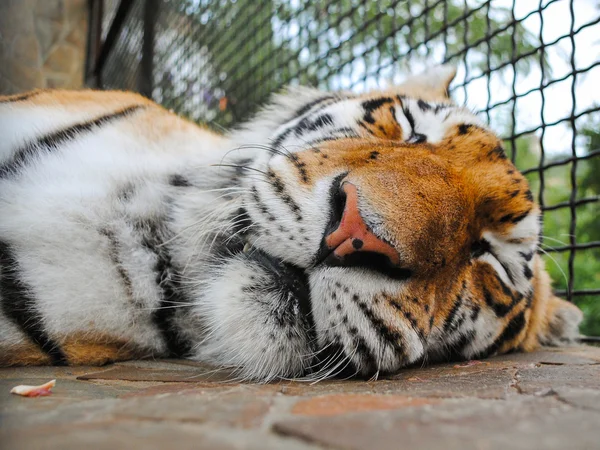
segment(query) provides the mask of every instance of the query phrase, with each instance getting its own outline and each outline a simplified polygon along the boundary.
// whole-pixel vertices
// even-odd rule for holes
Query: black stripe
[[[401,126],[398,121],[396,116],[396,112],[394,104],[389,107],[389,111],[393,119],[397,126],[401,128]]]
[[[294,132],[296,136],[300,136],[307,131],[311,132],[316,131],[321,128],[329,126],[334,126],[334,122],[333,117],[329,114],[325,113],[317,117],[313,120],[310,119],[310,115],[304,118],[294,127]]]
[[[36,91],[31,91],[26,93],[13,95],[9,96],[8,97],[4,99],[0,99],[0,103],[12,103],[26,100],[36,96],[46,91],[42,90],[34,90]]]
[[[299,117],[310,111],[311,109],[319,104],[324,102],[328,100],[332,100],[337,98],[333,96],[324,96],[306,104],[300,108],[294,113],[294,117],[293,118]]]
[[[252,198],[255,202],[256,207],[269,221],[273,222],[277,220],[275,216],[271,213],[268,207],[262,200],[259,193],[257,188],[254,185],[251,189]]]
[[[301,209],[289,193],[283,181],[273,170],[269,170],[267,173],[271,186],[273,187],[275,192],[281,199],[291,210],[296,216],[297,220],[302,220]],[[297,168],[299,163],[296,159],[292,158]]]
[[[499,220],[500,223],[505,223],[514,219],[514,215],[510,213],[501,217]]]
[[[180,174],[174,174],[169,177],[168,181],[171,186],[178,187],[191,187],[192,185],[188,179],[182,175]],[[236,173],[237,171],[238,170],[242,170],[244,169],[236,168]]]
[[[30,289],[21,278],[16,258],[12,249],[6,242],[0,241],[0,282],[1,308],[3,313],[16,325],[20,328],[23,333],[45,353],[49,356],[53,365],[66,365],[67,360],[59,345],[49,337],[43,326],[43,315],[37,310],[35,299]]]
[[[444,332],[448,332],[453,322],[455,317],[463,303],[462,295],[462,290],[461,293],[456,296],[456,298],[455,302],[450,311],[445,321],[443,329]],[[463,286],[463,290],[464,292],[464,288]]]
[[[464,124],[459,124],[458,129],[458,133],[459,135],[463,135],[467,134],[472,127],[474,125],[470,124],[462,123]]]
[[[509,297],[513,303],[515,302],[518,297],[514,294],[513,290],[507,286],[497,272],[494,275],[496,280],[498,283],[505,296]]]
[[[479,359],[483,357],[490,356],[497,352],[501,348],[503,344],[515,338],[522,331],[526,324],[523,310],[511,319],[503,331],[490,346],[474,359]]]
[[[402,336],[398,333],[393,331],[386,325],[384,321],[375,315],[373,311],[369,308],[365,302],[359,299],[358,295],[354,294],[352,299],[362,311],[365,316],[371,323],[376,333],[383,339],[384,343],[388,344],[393,348],[397,355],[404,357],[405,353],[402,343]],[[392,300],[386,296],[386,300],[394,306],[396,306]]]
[[[341,338],[336,334],[332,332],[333,336],[330,342],[317,352],[316,358],[317,360],[309,372],[314,373],[318,373],[322,371],[326,372],[335,369],[336,371],[330,377],[343,378],[355,377],[358,372],[358,369],[352,360],[348,358],[348,356],[344,350],[344,346],[341,342]]]
[[[293,130],[293,126],[292,128],[288,128],[281,132],[277,137],[273,139],[271,146],[273,149],[277,150]]]
[[[403,104],[403,100],[402,96],[398,96],[398,99],[401,103],[401,108],[411,128],[411,133],[415,133],[415,122],[414,118],[412,114],[407,107]]]
[[[402,110],[406,118],[410,125],[411,129],[411,133],[409,137],[405,140],[411,143],[422,143],[427,141],[427,137],[421,133],[416,133],[416,127],[414,118],[412,114],[408,108],[402,105]]]
[[[474,305],[471,311],[471,315],[470,318],[472,322],[475,322],[478,318],[481,308],[479,305]]]
[[[309,125],[308,130],[311,131],[315,131],[321,128],[328,126],[333,126],[334,122],[333,117],[329,114],[323,114],[319,116]]]
[[[358,334],[358,330],[353,327],[349,327],[348,331],[351,337],[357,353],[360,359],[360,362],[365,366],[361,368],[362,375],[369,376],[373,374],[376,370],[377,366],[377,362],[371,350],[367,344],[365,339]]]
[[[534,291],[532,288],[526,295],[525,297],[526,301],[526,307],[529,308],[531,307],[534,295]]]
[[[527,263],[523,264],[523,274],[527,280],[530,280],[532,277],[533,279],[533,273],[531,269]]]
[[[359,136],[354,129],[347,127],[341,127],[343,128],[338,128],[328,131],[328,135],[316,138],[305,143],[307,147],[309,147],[329,141],[334,141],[342,139],[351,138],[358,138]]]
[[[133,105],[117,112],[102,116],[93,120],[80,123],[44,136],[36,140],[15,151],[12,158],[0,165],[0,178],[4,178],[17,173],[19,169],[23,167],[34,157],[41,152],[50,153],[58,149],[60,145],[72,140],[82,133],[88,133],[96,128],[107,124],[111,122],[127,116],[140,109],[145,108],[145,106],[139,105]]]
[[[250,229],[252,227],[253,223],[246,209],[244,208],[239,208],[237,212],[234,216],[234,222],[232,226],[232,234],[240,237],[241,238],[245,236]]]
[[[434,109],[434,113],[436,114],[440,112],[441,110],[450,108],[452,106],[445,104],[437,104]]]
[[[365,112],[370,113],[378,109],[385,104],[392,103],[393,99],[390,97],[380,97],[382,98],[378,98],[367,100],[362,103],[362,107],[364,108]]]
[[[392,98],[388,97],[383,97],[381,98],[372,99],[364,101],[361,106],[362,106],[365,112],[363,118],[364,121],[370,124],[374,124],[375,120],[372,115],[374,111],[378,109],[382,106],[386,104],[393,103]]]
[[[514,305],[512,301],[511,304],[507,305],[497,302],[487,288],[483,287],[484,300],[489,307],[492,308],[497,317],[505,317],[512,309]]]
[[[464,352],[465,348],[470,345],[474,341],[477,336],[476,330],[470,330],[465,333],[459,335],[460,337],[456,342],[449,345],[451,347],[447,356],[448,361],[458,361],[466,359]]]
[[[342,128],[338,128],[331,130],[332,135],[333,134],[338,134],[343,135],[338,137],[339,138],[350,138],[350,137],[354,138],[358,137],[358,136],[355,130],[349,127],[340,127]]]
[[[374,136],[376,136],[374,132],[362,121],[358,121],[357,124],[364,129],[369,133]]]
[[[530,252],[519,252],[520,256],[521,256],[527,261],[531,261],[534,255],[534,252],[532,251]]]
[[[515,284],[514,277],[511,270],[510,269],[499,257],[490,246],[489,250],[488,251],[498,262],[505,271],[506,275],[508,276],[509,280],[513,285]],[[503,286],[503,290],[505,290],[506,292],[505,287],[506,287],[499,277],[496,270],[495,275],[496,273],[496,278],[497,278]],[[512,297],[512,294],[508,294],[506,295],[511,295]]]
[[[421,110],[421,111],[426,112],[432,109],[432,106],[428,103],[421,99],[420,98],[417,102],[418,106]]]
[[[297,170],[298,170],[300,177],[304,183],[308,183],[310,181],[306,168],[306,163],[300,160],[297,155],[293,154],[290,154],[290,159],[293,163]]]
[[[246,292],[252,293],[260,299],[277,292],[280,299],[277,308],[271,311],[271,319],[276,321],[280,327],[289,327],[291,317],[299,321],[309,337],[309,342],[314,343],[317,339],[315,330],[311,304],[311,298],[307,275],[304,270],[292,264],[284,262],[265,253],[258,249],[254,248],[248,253],[244,254],[250,264],[259,266],[265,270],[269,276],[268,280],[262,280],[260,284],[251,284],[242,289]]]
[[[506,154],[504,150],[501,146],[496,146],[496,147],[488,152],[488,157],[492,157],[495,156],[500,159],[507,159]]]
[[[292,132],[300,130],[300,133],[307,125],[308,118],[304,118],[295,125],[290,126],[284,130],[276,137],[272,140],[271,147],[275,149],[278,149]],[[296,112],[293,117],[286,122],[289,122],[300,117],[307,113],[314,107],[321,103],[325,102],[327,100],[332,100],[337,97],[327,96],[318,99],[305,105],[298,110]],[[324,105],[317,110],[320,111],[330,103]]]
[[[171,357],[187,357],[192,349],[190,343],[181,337],[173,321],[177,312],[183,312],[184,306],[190,302],[183,294],[179,285],[179,273],[172,263],[172,259],[167,247],[164,243],[170,236],[164,221],[147,219],[135,222],[134,227],[142,235],[142,245],[156,256],[156,260],[154,268],[155,276],[155,281],[161,292],[161,301],[158,308],[152,313],[152,320],[161,333],[166,344]]]
[[[120,258],[119,253],[120,244],[114,232],[107,228],[100,228],[99,233],[107,238],[109,242],[109,256],[121,279],[126,295],[128,301],[139,307],[143,307],[144,305],[135,299],[133,291],[133,285],[131,279]]]
[[[511,221],[513,224],[517,224],[518,223],[524,219],[529,215],[531,211],[529,210],[528,210],[515,217],[512,218]]]
[[[425,344],[426,339],[424,331],[420,328],[416,319],[409,311],[404,310],[401,304],[397,301],[390,299],[389,302],[392,306],[400,312],[409,323],[414,332],[417,334],[421,342]]]

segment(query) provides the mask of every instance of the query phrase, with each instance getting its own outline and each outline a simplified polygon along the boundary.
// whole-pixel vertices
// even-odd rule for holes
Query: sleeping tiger
[[[135,93],[38,91],[0,99],[0,365],[67,364],[101,364],[124,359],[168,357],[188,358],[234,369],[240,378],[264,381],[293,377],[377,377],[413,364],[444,360],[468,359],[571,342],[577,338],[581,313],[575,306],[554,296],[538,250],[541,215],[526,181],[506,157],[501,140],[470,111],[453,103],[446,93],[456,71],[441,65],[386,91],[363,94],[326,93],[304,88],[290,88],[244,125],[223,137],[189,122]]]

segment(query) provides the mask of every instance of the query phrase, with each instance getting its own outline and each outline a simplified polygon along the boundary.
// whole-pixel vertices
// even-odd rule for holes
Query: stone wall
[[[36,88],[77,88],[83,86],[87,27],[87,0],[0,0],[0,94],[13,94]]]

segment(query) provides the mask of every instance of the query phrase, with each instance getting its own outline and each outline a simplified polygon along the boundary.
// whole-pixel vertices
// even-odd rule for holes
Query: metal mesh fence
[[[113,1],[90,0],[92,19],[104,40],[89,52],[90,83],[103,88],[135,89],[194,121],[227,128],[249,117],[274,92],[289,84],[313,85],[328,90],[364,91],[400,82],[404,74],[418,72],[436,63],[451,62],[459,68],[450,92],[456,100],[479,112],[504,139],[514,162],[527,175],[544,213],[544,240],[542,247],[558,294],[577,302],[586,314],[585,332],[600,336],[600,94],[595,84],[600,78],[600,8],[595,0],[481,0],[337,0],[133,0]]]

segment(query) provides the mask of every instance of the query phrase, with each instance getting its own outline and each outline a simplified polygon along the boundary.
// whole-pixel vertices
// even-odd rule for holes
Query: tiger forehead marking
[[[67,92],[46,91],[0,99],[0,129],[9,131],[0,151],[0,215],[0,364],[64,363],[89,364],[139,357],[186,357],[236,368],[242,378],[269,380],[284,377],[378,376],[420,361],[477,358],[509,351],[571,342],[576,336],[581,313],[573,306],[553,296],[538,250],[540,212],[526,181],[507,158],[500,139],[467,109],[455,105],[446,94],[454,70],[443,66],[385,91],[360,95],[297,89],[280,95],[255,118],[226,136],[212,134],[131,93]]]

